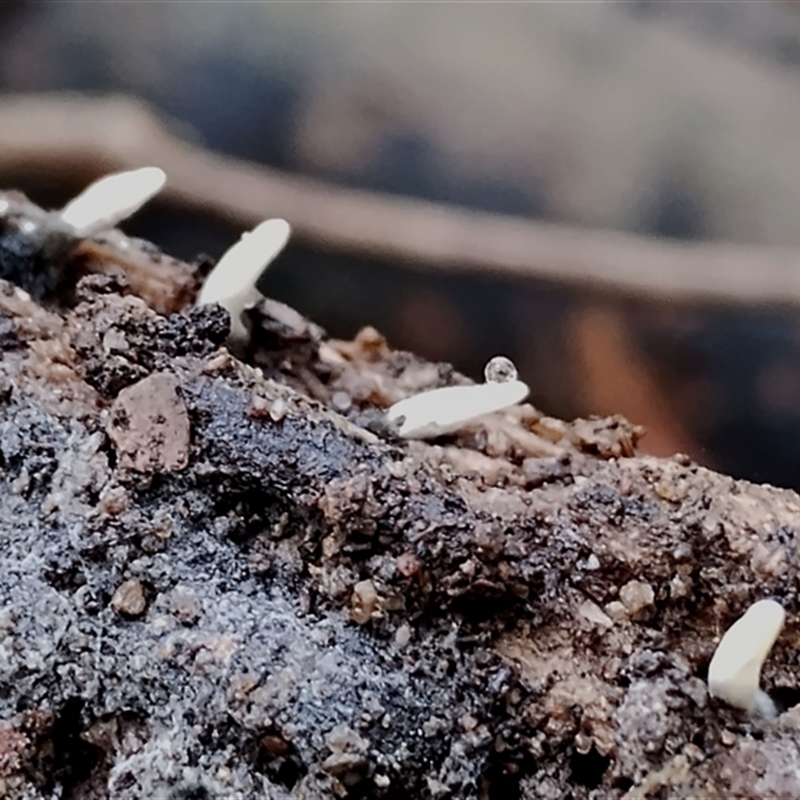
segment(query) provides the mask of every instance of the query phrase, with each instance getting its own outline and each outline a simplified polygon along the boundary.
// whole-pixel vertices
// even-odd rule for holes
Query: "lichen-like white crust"
[[[759,686],[762,666],[784,624],[785,612],[782,606],[774,600],[768,599],[756,602],[727,631],[718,645],[709,667],[708,684],[711,695],[751,714],[756,714],[773,719],[777,713],[773,700]]]
[[[269,219],[245,234],[224,254],[206,279],[197,301],[198,305],[217,303],[225,308],[231,316],[231,338],[237,340],[247,339],[247,329],[242,319],[243,312],[257,303],[263,297],[256,287],[256,283],[264,271],[285,246],[290,234],[290,225],[284,219]]]
[[[124,219],[132,215],[163,188],[167,178],[164,171],[156,167],[145,167],[139,169],[108,175],[93,183],[69,203],[64,208],[58,215],[60,220],[74,236],[81,238],[89,237],[114,227]]]
[[[447,387],[424,392],[398,402],[388,409],[387,418],[389,422],[399,423],[398,434],[404,438],[431,438],[458,430],[476,418],[521,402],[529,394],[529,387],[519,380],[513,379],[500,382],[489,382],[479,385]]]

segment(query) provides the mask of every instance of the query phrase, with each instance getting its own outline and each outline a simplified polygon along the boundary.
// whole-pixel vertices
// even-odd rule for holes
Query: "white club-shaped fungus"
[[[517,372],[512,363],[506,357],[495,357],[488,363],[485,370],[486,382],[478,385],[445,387],[424,392],[398,402],[391,406],[386,413],[388,421],[398,425],[398,434],[404,438],[431,438],[459,430],[467,423],[481,416],[519,403],[529,394],[529,387],[517,378]]]
[[[256,283],[271,261],[281,252],[289,239],[290,225],[283,219],[269,219],[251,231],[243,234],[239,241],[226,252],[215,266],[204,283],[197,304],[218,303],[228,311],[231,318],[231,338],[235,340],[247,339],[247,329],[242,318],[243,312],[257,303],[263,297],[256,287]]]
[[[119,222],[132,215],[163,188],[166,178],[164,171],[156,167],[145,167],[139,169],[108,175],[93,183],[63,208],[56,216],[74,237],[83,238],[90,237],[102,231],[115,227]]]
[[[759,686],[762,666],[784,624],[785,611],[779,603],[769,598],[755,603],[725,633],[716,650],[709,666],[708,679],[709,690],[711,695],[747,712],[773,719],[777,714],[774,702]]]

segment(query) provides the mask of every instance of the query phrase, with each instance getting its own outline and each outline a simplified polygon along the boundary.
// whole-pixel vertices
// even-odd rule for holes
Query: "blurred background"
[[[69,90],[94,95],[125,93],[149,103],[181,136],[202,147],[336,185],[411,197],[590,231],[621,230],[645,239],[721,242],[750,247],[790,247],[789,268],[800,272],[800,8],[789,2],[471,4],[363,3],[40,3],[6,0],[0,4],[0,92],[5,95]],[[568,281],[491,269],[428,268],[395,255],[380,258],[312,247],[300,237],[263,278],[264,290],[312,317],[336,336],[348,337],[368,323],[384,332],[393,346],[449,362],[478,379],[487,359],[500,352],[512,358],[531,387],[534,405],[554,416],[622,413],[648,428],[643,449],[661,455],[684,451],[701,463],[746,478],[800,489],[800,295],[773,302],[675,298],[579,286]],[[222,254],[242,229],[221,216],[157,202],[126,227],[184,258]],[[20,188],[41,205],[59,206],[75,191],[79,178],[32,166],[0,173],[0,186]]]

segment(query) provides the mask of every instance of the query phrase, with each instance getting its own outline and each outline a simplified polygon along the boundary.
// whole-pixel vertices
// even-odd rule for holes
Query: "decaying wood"
[[[458,209],[432,203],[338,188],[211,153],[176,136],[140,103],[121,97],[102,98],[39,96],[4,97],[0,102],[0,173],[7,182],[29,171],[71,176],[88,181],[108,171],[152,164],[165,168],[170,180],[164,196],[175,202],[212,212],[247,228],[272,215],[287,218],[299,237],[319,248],[359,255],[398,260],[423,269],[473,270],[559,282],[617,294],[663,300],[792,304],[800,304],[800,284],[797,266],[800,256],[795,248],[755,247],[717,243],[681,243],[660,241],[613,232],[592,231]]]
[[[254,797],[494,798],[789,798],[799,794],[800,716],[793,708],[773,722],[746,719],[710,699],[702,677],[720,633],[754,600],[774,595],[788,610],[788,624],[767,664],[763,684],[785,706],[797,700],[799,496],[792,492],[747,484],[695,466],[686,458],[662,460],[635,455],[640,431],[618,417],[562,423],[523,405],[438,442],[396,442],[380,426],[383,408],[410,392],[466,380],[449,369],[394,350],[372,329],[350,342],[328,341],[316,327],[267,303],[254,314],[256,335],[246,364],[225,351],[226,314],[214,306],[164,318],[139,299],[85,278],[73,310],[48,311],[7,282],[0,283],[0,620],[0,785],[7,796],[31,798]],[[142,419],[164,412],[149,441]],[[130,398],[152,397],[145,415]]]

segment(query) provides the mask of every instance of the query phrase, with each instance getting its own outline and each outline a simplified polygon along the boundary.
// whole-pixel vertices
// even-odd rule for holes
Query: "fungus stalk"
[[[782,606],[774,600],[767,599],[756,602],[728,629],[717,647],[709,667],[708,682],[710,694],[752,715],[758,715],[770,719],[778,716],[775,704],[768,694],[760,688],[760,675],[762,666],[784,624],[785,612]]]
[[[509,359],[499,355],[488,362],[485,369],[485,383],[476,385],[445,387],[424,392],[398,402],[391,406],[386,413],[387,420],[397,426],[398,434],[404,438],[431,438],[459,430],[466,424],[484,415],[519,403],[529,394],[529,387],[518,379],[517,370]]]
[[[290,228],[287,222],[281,219],[269,219],[251,231],[243,234],[239,241],[228,250],[217,263],[205,281],[196,305],[216,303],[222,306],[229,312],[231,319],[231,339],[237,341],[247,340],[248,331],[243,318],[244,311],[255,306],[263,296],[255,286],[264,271],[285,246],[289,238]]]

